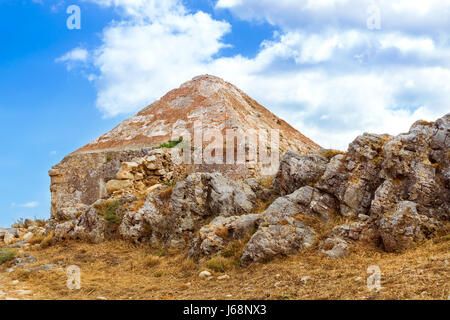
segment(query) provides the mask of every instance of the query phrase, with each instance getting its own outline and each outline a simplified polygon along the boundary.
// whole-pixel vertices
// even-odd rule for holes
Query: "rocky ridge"
[[[378,247],[388,252],[394,252],[407,250],[434,236],[448,234],[450,213],[450,113],[433,122],[416,121],[408,132],[395,136],[365,133],[354,140],[345,152],[319,150],[303,154],[293,151],[284,152],[277,172],[270,184],[261,177],[230,177],[217,171],[188,170],[179,160],[179,151],[175,148],[150,148],[143,150],[129,150],[125,159],[113,158],[105,159],[105,154],[97,152],[88,153],[90,161],[81,164],[73,159],[85,154],[78,153],[68,160],[79,164],[72,168],[78,178],[68,181],[58,167],[52,169],[52,215],[45,228],[33,226],[22,228],[0,229],[0,239],[9,247],[21,247],[36,243],[36,239],[45,237],[47,243],[68,240],[79,240],[97,243],[120,238],[139,243],[148,243],[153,247],[181,249],[197,259],[225,256],[236,242],[244,243],[240,256],[240,264],[245,267],[253,263],[266,261],[278,255],[294,254],[306,248],[317,250],[330,258],[346,257],[355,244]],[[104,177],[100,184],[89,185],[87,176]]]
[[[295,254],[305,248],[315,248],[330,258],[345,257],[356,243],[379,247],[388,252],[407,250],[438,234],[448,234],[448,223],[450,216],[450,113],[432,123],[417,120],[408,132],[397,136],[364,134],[356,138],[345,153],[329,153],[301,155],[292,151],[284,154],[278,171],[271,186],[259,179],[233,180],[219,173],[195,172],[173,185],[160,182],[147,187],[145,201],[141,204],[128,183],[109,190],[110,198],[97,200],[93,205],[79,204],[62,209],[49,220],[46,231],[39,229],[40,233],[53,233],[53,241],[72,239],[99,242],[120,237],[135,242],[146,242],[155,247],[186,249],[190,255],[199,259],[222,254],[233,242],[245,239],[246,243],[241,254],[241,266],[247,266],[252,263],[265,261],[277,255]],[[137,158],[130,162],[123,162],[115,177],[129,178],[140,173],[140,168],[156,168],[147,160],[157,158],[154,153],[142,158]],[[12,244],[22,238],[16,229],[0,230],[0,238]],[[132,186],[142,181],[126,179],[116,181],[130,181]],[[159,156],[167,155],[168,150],[157,150]]]

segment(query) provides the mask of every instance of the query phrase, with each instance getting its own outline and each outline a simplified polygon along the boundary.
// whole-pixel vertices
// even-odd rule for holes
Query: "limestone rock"
[[[256,214],[250,214],[248,215],[226,217],[220,216],[216,218],[209,224],[201,228],[197,237],[193,241],[190,251],[190,256],[201,255],[210,255],[224,249],[229,242],[243,237],[257,228],[258,221],[262,215]]]
[[[13,243],[15,239],[15,238],[14,234],[8,232],[4,234],[3,242],[7,245],[9,245]]]
[[[302,156],[295,152],[289,151],[282,156],[280,163],[279,169],[274,180],[274,188],[277,193],[283,196],[291,193],[303,186],[314,184],[323,174],[326,168],[328,161],[328,159],[320,155],[313,155],[313,154]]]
[[[316,237],[314,230],[304,222],[305,217],[314,217],[325,222],[336,212],[336,203],[332,197],[319,191],[311,187],[307,186],[299,189],[290,195],[276,199],[272,205],[262,214],[259,220],[259,228],[249,241],[244,250],[241,260],[241,265],[247,266],[253,262],[260,262],[279,254],[292,254],[303,248],[311,247]]]
[[[379,231],[386,251],[401,251],[412,248],[416,242],[429,238],[441,225],[437,220],[418,214],[415,203],[408,201],[401,201],[398,205],[395,211],[384,216],[380,221]]]
[[[132,185],[132,181],[130,180],[111,180],[106,183],[106,190],[111,193],[117,191],[124,189],[131,186]]]

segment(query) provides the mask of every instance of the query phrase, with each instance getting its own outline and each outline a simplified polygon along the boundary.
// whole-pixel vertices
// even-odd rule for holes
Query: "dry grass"
[[[146,267],[150,267],[150,268],[158,265],[162,262],[161,261],[160,257],[152,255],[148,255],[144,260],[144,264]]]
[[[231,279],[223,281],[216,280],[219,271],[211,270],[216,279],[206,281],[199,278],[197,273],[214,264],[206,261],[198,265],[186,257],[183,252],[169,251],[164,255],[158,257],[149,247],[121,241],[112,241],[99,244],[89,244],[77,242],[67,242],[46,248],[27,252],[38,258],[38,264],[51,263],[59,263],[62,269],[47,272],[43,271],[28,273],[19,270],[10,274],[3,272],[8,263],[0,267],[0,279],[2,290],[8,292],[11,280],[19,279],[23,285],[35,292],[33,299],[94,299],[99,296],[112,299],[227,299],[226,295],[231,294],[233,299],[447,299],[449,295],[450,272],[450,241],[445,236],[436,241],[428,241],[415,249],[402,254],[388,254],[372,248],[356,247],[348,258],[336,260],[328,259],[311,249],[289,257],[279,257],[268,263],[252,265],[248,268],[241,268],[236,263],[242,251],[244,240],[231,243],[220,259],[213,260],[216,265],[231,263],[225,270]],[[376,294],[366,288],[366,280],[369,275],[366,271],[370,265],[378,265],[382,271],[381,280],[382,290]],[[81,269],[81,290],[69,290],[66,286],[67,276],[64,270],[71,265],[78,265]],[[310,276],[309,280],[302,281],[303,276]],[[147,266],[150,259],[152,266]]]
[[[331,149],[320,149],[316,152],[319,154],[329,159],[330,159],[337,155],[341,154],[345,155],[345,152],[339,150]]]

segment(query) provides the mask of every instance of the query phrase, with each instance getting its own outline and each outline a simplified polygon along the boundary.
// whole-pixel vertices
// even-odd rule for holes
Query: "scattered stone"
[[[225,274],[226,275],[222,275],[217,278],[219,280],[226,280],[230,279],[230,276]]]
[[[7,232],[6,234],[5,232],[4,238],[3,240],[6,245],[8,245],[12,244],[15,240],[15,236],[11,233]]]
[[[310,276],[303,276],[301,279],[301,281],[306,283],[310,278]]]
[[[359,220],[364,221],[368,220],[370,217],[367,215],[363,214],[359,214],[358,216]]]
[[[34,236],[32,232],[30,232],[26,233],[23,237],[23,240],[29,242],[33,237]]]
[[[32,294],[32,290],[28,290],[20,289],[16,291],[17,295],[22,296],[26,295],[30,295]]]
[[[199,277],[203,279],[204,278],[206,278],[212,276],[212,274],[208,271],[204,270],[206,271],[203,271],[199,273]]]

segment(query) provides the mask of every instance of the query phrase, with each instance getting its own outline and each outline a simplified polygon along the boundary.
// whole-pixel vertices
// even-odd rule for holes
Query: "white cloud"
[[[55,58],[55,62],[62,62],[66,63],[67,69],[70,70],[77,66],[81,64],[85,64],[88,60],[89,56],[89,53],[87,49],[81,48],[78,47],[73,49],[62,56],[56,59]]]
[[[219,0],[215,7],[219,9],[228,9],[240,18],[247,20],[263,20],[286,29],[297,29],[302,28],[311,30],[311,26],[315,29],[340,28],[366,28],[366,22],[369,15],[367,9],[375,4],[380,10],[381,14],[382,28],[388,30],[407,31],[413,33],[427,31],[436,31],[447,32],[449,25],[449,14],[450,0],[395,0],[308,0],[304,1],[292,0],[253,0],[239,1]]]
[[[348,143],[364,131],[395,134],[406,131],[416,119],[433,120],[447,112],[450,95],[450,50],[448,41],[435,35],[444,26],[438,9],[441,2],[431,1],[424,5],[419,2],[402,0],[394,3],[380,0],[384,20],[381,32],[370,31],[365,26],[367,1],[333,0],[312,1],[282,0],[277,1],[261,0],[219,0],[217,7],[230,9],[240,17],[254,19],[258,16],[281,28],[278,36],[263,42],[257,56],[251,59],[238,55],[231,57],[220,57],[220,50],[227,45],[222,39],[225,34],[231,31],[229,23],[215,20],[209,15],[202,12],[189,12],[179,1],[131,0],[90,0],[104,6],[113,6],[119,10],[123,19],[104,28],[101,46],[92,52],[74,54],[74,50],[58,60],[67,62],[78,61],[92,64],[98,71],[97,75],[90,74],[89,78],[98,88],[97,106],[107,116],[134,112],[141,109],[181,83],[199,74],[207,73],[217,75],[235,84],[273,111],[287,120],[303,133],[325,147],[346,149]],[[409,32],[425,21],[424,32],[414,34]],[[326,27],[316,25],[318,21],[334,21]],[[406,12],[412,12],[410,17],[401,17]],[[419,5],[419,14],[412,9]],[[394,22],[396,16],[401,22]]]
[[[73,61],[77,61],[86,62],[88,57],[88,52],[86,49],[80,48],[75,48],[61,57],[56,59],[56,61],[60,62]]]
[[[39,206],[39,202],[33,201],[31,202],[29,202],[21,204],[17,204],[13,202],[11,205],[11,207],[29,208],[34,208]]]

